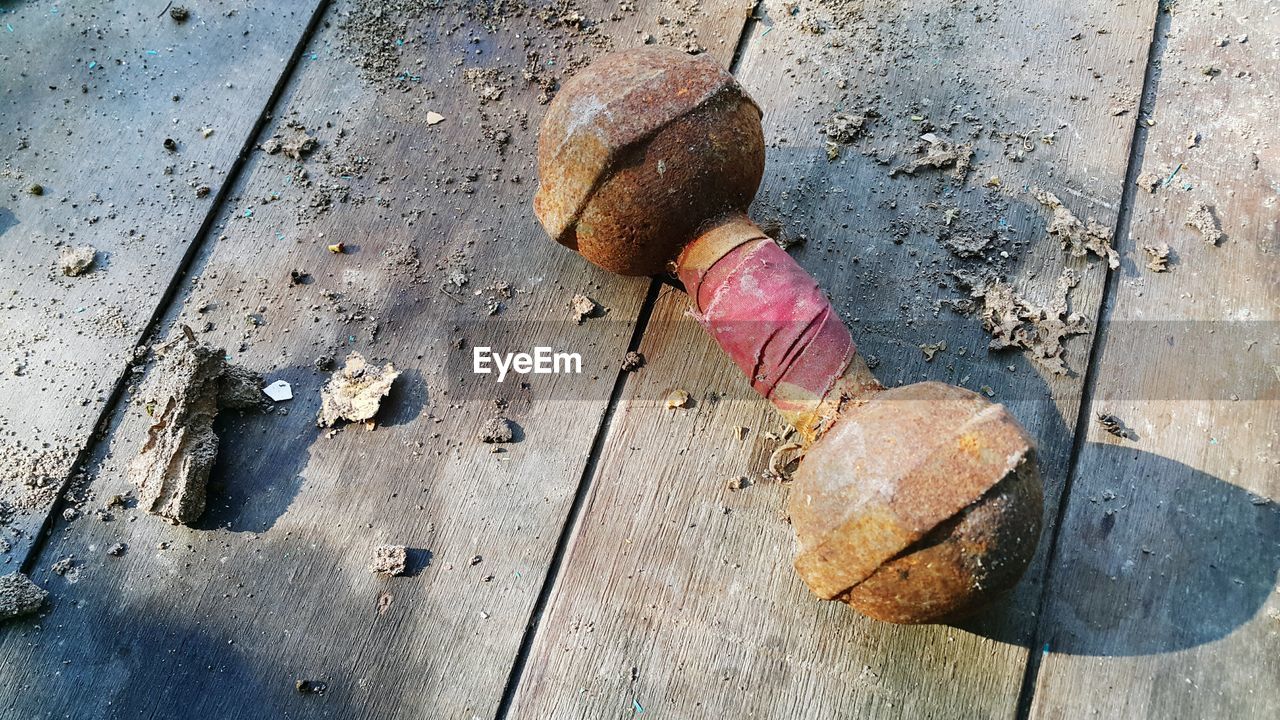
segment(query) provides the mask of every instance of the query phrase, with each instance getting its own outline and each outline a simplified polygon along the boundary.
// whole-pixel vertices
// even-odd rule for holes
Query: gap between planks
[[[211,233],[214,222],[232,188],[236,185],[261,132],[273,116],[275,108],[294,73],[306,47],[319,27],[332,0],[319,0],[305,26],[229,168],[226,175],[153,311],[139,335],[139,344],[146,344],[153,338],[166,314],[174,303],[182,282]],[[117,378],[86,442],[81,446],[71,467],[80,467],[107,438],[107,429],[120,408],[131,374],[125,371]],[[65,502],[64,496],[74,472],[65,477],[43,519],[37,534],[20,564],[22,573],[30,573],[36,560],[42,552],[55,516],[59,516]]]
[[[599,425],[592,441],[582,474],[556,544],[549,566],[533,608],[495,714],[495,720],[506,720],[523,677],[533,645],[557,583],[571,541],[578,531],[583,519],[585,503],[595,479],[596,470],[630,373],[619,369]],[[656,278],[651,280],[646,296],[641,306],[627,351],[638,352],[663,287],[673,287]],[[730,63],[729,72],[735,75],[759,20],[754,11],[745,18]]]
[[[1065,521],[1080,458],[1088,434],[1089,420],[1092,415],[1102,347],[1107,333],[1106,321],[1115,289],[1120,279],[1120,270],[1108,268],[1099,303],[1098,320],[1091,335],[1079,407],[1067,467],[1067,473],[1053,525],[1037,607],[1036,624],[1034,628],[1016,708],[1015,720],[1026,720],[1030,716],[1039,674],[1045,656],[1042,632],[1052,586],[1054,569],[1057,565],[1060,535]],[[1128,238],[1137,189],[1136,180],[1144,157],[1149,129],[1142,121],[1154,110],[1161,70],[1161,62],[1168,44],[1167,36],[1172,16],[1161,8],[1155,13],[1139,105],[1136,115],[1119,207],[1113,234],[1113,246]]]

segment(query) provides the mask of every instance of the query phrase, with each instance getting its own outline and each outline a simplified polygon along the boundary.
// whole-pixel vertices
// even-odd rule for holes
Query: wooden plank
[[[1094,318],[1107,270],[1101,261],[1065,257],[1029,188],[1047,187],[1080,216],[1115,222],[1155,11],[1149,3],[1095,3],[1067,6],[1018,1],[961,10],[947,2],[804,4],[792,15],[789,4],[768,2],[744,52],[739,77],[764,109],[769,162],[755,217],[780,219],[789,234],[807,236],[795,256],[821,280],[888,385],[932,379],[994,390],[1040,441],[1048,523],[1052,523],[1067,464],[1090,340],[1070,341],[1067,362],[1076,374],[1060,378],[1018,354],[990,355],[977,319],[953,313],[945,303],[966,297],[948,274],[957,270],[1003,272],[1027,296],[1046,303],[1064,266],[1082,276],[1071,296],[1073,309]],[[782,425],[685,313],[686,299],[674,292],[662,295],[642,344],[650,365],[628,383],[533,649],[512,715],[522,717],[611,717],[654,712],[659,717],[929,717],[1014,715],[1034,624],[1046,541],[1033,568],[1008,602],[961,626],[895,627],[863,619],[843,606],[816,603],[790,568],[792,533],[783,520],[786,486],[762,483],[734,492],[725,483],[739,474],[759,480]],[[925,132],[976,145],[975,166],[963,184],[944,171],[889,177]],[[821,127],[835,112],[877,110],[866,131],[829,162]],[[946,234],[994,233],[990,249],[964,261],[942,247]],[[660,401],[677,386],[691,391],[698,403],[686,411],[665,411]],[[928,363],[920,346],[944,340],[948,346]]]
[[[1274,717],[1280,714],[1280,596],[1276,593],[1280,545],[1280,363],[1280,133],[1275,124],[1280,16],[1271,2],[1234,3],[1228,11],[1203,0],[1181,0],[1161,22],[1155,100],[1140,170],[1168,179],[1152,194],[1135,188],[1122,272],[1114,279],[1089,412],[1112,414],[1133,434],[1118,438],[1091,422],[1073,470],[1071,493],[1050,574],[1046,609],[1037,643],[1049,652],[1038,671],[1033,717]],[[1211,247],[1184,221],[1200,202],[1214,209],[1226,239]],[[1141,246],[1165,243],[1173,250],[1168,273],[1154,273]]]
[[[256,152],[216,221],[217,241],[199,254],[179,304],[162,321],[169,334],[184,322],[241,364],[292,383],[295,399],[275,414],[221,418],[222,441],[209,510],[196,529],[166,525],[136,508],[116,509],[110,523],[93,519],[93,510],[129,487],[123,470],[142,442],[148,418],[136,402],[119,412],[82,507],[88,517],[57,523],[32,572],[54,595],[52,609],[39,621],[9,627],[0,639],[0,715],[176,716],[189,707],[223,717],[470,717],[494,715],[548,567],[649,283],[616,282],[549,242],[531,214],[535,137],[544,85],[609,47],[641,42],[644,35],[699,43],[727,64],[745,17],[726,2],[657,22],[674,9],[658,3],[621,11],[613,1],[525,11],[505,4],[336,4],[307,48],[270,134],[294,144],[305,129],[318,144],[303,160]],[[340,359],[352,349],[403,371],[373,433],[352,426],[332,437],[314,426],[324,374],[313,367],[319,354]],[[480,344],[511,353],[541,345],[583,354],[582,375],[531,375],[499,383],[471,372],[471,348]],[[408,544],[416,567],[412,577],[378,578],[365,568],[380,543]],[[495,413],[500,399],[524,438],[497,454],[476,435]],[[608,313],[578,325],[570,320],[570,298],[589,293]],[[323,697],[297,693],[299,679],[328,683]],[[50,568],[72,554],[79,568],[59,578]],[[104,554],[117,541],[129,545],[122,558]],[[290,284],[293,270],[309,273],[309,282]],[[325,246],[342,241],[347,251],[333,254]],[[429,127],[429,111],[445,118]]]
[[[184,23],[160,12],[163,2],[128,5],[79,2],[11,4],[0,10],[0,124],[6,136],[0,154],[0,242],[5,258],[0,270],[0,453],[5,459],[0,475],[0,564],[21,564],[93,431],[120,388],[138,344],[204,226],[306,32],[320,0],[275,5],[232,2],[191,5]],[[56,267],[60,247],[87,244],[97,247],[96,265],[85,275],[67,278]],[[176,143],[172,152],[163,145],[167,137]]]

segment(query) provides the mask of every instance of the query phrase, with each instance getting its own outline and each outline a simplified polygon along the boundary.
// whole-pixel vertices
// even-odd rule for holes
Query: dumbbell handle
[[[858,352],[849,331],[816,281],[745,214],[731,213],[709,227],[680,252],[676,270],[693,303],[693,314],[745,374],[756,391],[769,400],[800,433],[805,447],[822,435],[848,403],[857,402],[882,389]]]

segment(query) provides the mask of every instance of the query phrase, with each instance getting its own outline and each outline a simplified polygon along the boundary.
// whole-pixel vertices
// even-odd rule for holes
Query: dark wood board
[[[1044,542],[1029,575],[1006,602],[959,626],[900,627],[872,622],[839,605],[817,603],[791,570],[792,533],[783,520],[786,485],[759,482],[783,425],[684,312],[688,301],[675,291],[663,292],[641,344],[650,364],[627,383],[565,560],[534,643],[512,715],[527,717],[660,717],[933,717],[1014,715],[1036,621],[1045,555],[1065,478],[1091,338],[1068,341],[1069,376],[1056,376],[1019,353],[990,354],[977,318],[956,313],[947,302],[967,298],[950,273],[961,270],[1002,272],[1027,298],[1046,303],[1064,266],[1081,275],[1070,304],[1094,324],[1108,268],[1100,259],[1066,258],[1057,239],[1046,235],[1047,213],[1028,192],[1037,185],[1056,193],[1076,215],[1115,225],[1156,8],[1144,2],[1072,7],[1013,1],[962,7],[949,2],[875,3],[762,4],[739,69],[739,78],[764,109],[769,158],[765,183],[752,214],[806,240],[792,252],[822,282],[887,385],[934,379],[992,391],[1038,437],[1047,498]],[[975,143],[977,155],[965,182],[942,170],[889,177],[926,132]],[[829,160],[821,128],[834,113],[876,109],[862,136]],[[967,261],[949,254],[942,240],[958,230],[996,233],[989,249]],[[673,388],[687,389],[697,402],[690,410],[666,410],[661,402]],[[920,346],[946,340],[947,347],[928,362]],[[740,474],[758,483],[734,492],[726,484]]]
[[[1275,70],[1280,18],[1268,3],[1244,2],[1227,7],[1199,0],[1182,0],[1162,17],[1152,81],[1155,99],[1140,169],[1162,179],[1154,193],[1135,188],[1121,271],[1113,279],[1088,414],[1111,414],[1120,420],[1128,437],[1115,437],[1091,419],[1084,432],[1050,576],[1046,610],[1036,641],[1045,654],[1037,676],[1032,717],[1267,718],[1280,713],[1280,597],[1276,591],[1280,558],[1280,318],[1280,133],[1274,121],[1280,86]],[[1225,237],[1212,247],[1186,221],[1188,212],[1202,202],[1213,209]],[[1163,244],[1172,249],[1168,273],[1153,272],[1143,246]]]
[[[0,565],[14,567],[24,562],[54,500],[126,377],[133,354],[213,211],[297,51],[321,1],[285,3],[187,2],[188,18],[180,23],[162,12],[165,2],[111,3],[94,2],[4,3],[0,10],[0,227],[0,289],[0,452],[4,457],[0,472]],[[96,246],[96,263],[87,274],[67,278],[56,268],[59,246]]]
[[[209,508],[195,528],[168,525],[134,507],[116,508],[106,523],[93,516],[113,495],[130,489],[124,469],[143,441],[148,416],[134,395],[119,409],[90,470],[92,480],[69,498],[85,515],[56,523],[31,572],[54,596],[44,616],[9,624],[0,638],[0,714],[91,717],[176,715],[190,708],[229,718],[492,716],[499,705],[648,288],[648,281],[612,279],[549,241],[532,216],[533,158],[542,87],[605,50],[645,40],[698,44],[727,65],[746,17],[739,6],[656,3],[625,10],[612,2],[521,9],[513,4],[336,3],[306,48],[273,122],[257,143],[315,134],[318,146],[301,160],[256,151],[217,216],[211,242],[200,250],[179,298],[160,323],[168,337],[183,323],[238,363],[292,383],[295,399],[270,414],[220,417],[221,444]],[[324,374],[313,366],[318,355],[340,359],[352,349],[402,370],[373,433],[351,425],[332,436],[314,426]],[[481,344],[507,353],[542,345],[583,354],[582,375],[531,375],[503,382],[472,374],[470,349]],[[376,544],[403,543],[411,549],[411,576],[382,579],[366,569]],[[476,437],[500,400],[520,430],[501,453]],[[568,305],[576,292],[588,294],[604,308],[600,316],[575,324]],[[298,680],[327,683],[324,695],[298,693]],[[72,555],[76,567],[60,577],[52,566]],[[129,547],[121,558],[105,554],[118,541]],[[293,269],[310,277],[292,285]]]

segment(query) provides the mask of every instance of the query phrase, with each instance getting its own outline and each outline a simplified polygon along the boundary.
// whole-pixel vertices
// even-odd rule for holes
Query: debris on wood
[[[43,185],[39,183],[34,183],[28,187],[28,193],[33,196],[43,196],[45,189]]]
[[[343,367],[335,372],[322,391],[322,405],[317,422],[320,427],[332,427],[343,421],[350,422],[367,422],[372,420],[379,410],[382,399],[386,397],[399,373],[391,362],[380,368],[376,365],[370,365],[360,353],[352,352],[346,359]]]
[[[958,180],[962,180],[968,175],[974,151],[972,144],[966,143],[956,144],[933,133],[927,133],[921,136],[922,143],[916,145],[914,153],[921,155],[890,170],[890,177],[903,173],[911,175],[924,168],[935,168],[940,169],[953,168],[951,175]]]
[[[183,6],[179,5],[170,7],[169,12],[171,19],[180,24],[189,19],[189,10]]]
[[[1103,430],[1116,437],[1124,439],[1130,439],[1134,436],[1126,427],[1123,422],[1117,416],[1100,412],[1095,415],[1095,420]]]
[[[967,234],[948,234],[941,238],[944,246],[957,257],[963,259],[968,259],[981,256],[989,247],[994,237],[994,233],[990,234],[977,233]]]
[[[505,417],[499,416],[487,420],[478,433],[478,437],[483,443],[498,444],[512,443],[515,437],[515,428],[513,423]]]
[[[291,386],[287,381],[282,380],[278,380],[262,388],[262,392],[268,396],[273,402],[281,402],[291,400],[293,397]]]
[[[923,344],[919,346],[924,356],[926,362],[931,362],[937,353],[946,350],[947,344],[945,340],[942,340],[938,342],[930,344]]]
[[[1150,171],[1143,171],[1138,176],[1135,183],[1138,187],[1152,194],[1161,186],[1164,178],[1163,174]]]
[[[25,615],[31,614],[39,610],[48,597],[48,592],[37,585],[25,574],[18,572],[13,572],[0,577],[0,622]]]
[[[327,690],[327,683],[322,681],[310,680],[296,680],[295,687],[298,693],[302,694],[323,695]]]
[[[327,245],[327,250],[334,254],[344,254],[346,251],[346,245],[342,241],[337,243]]]
[[[634,372],[640,369],[644,366],[646,361],[644,355],[638,352],[632,351],[628,351],[624,357],[621,364],[621,369],[625,372]]]
[[[258,374],[228,363],[223,350],[201,344],[184,332],[183,336],[155,348],[157,361],[139,395],[152,421],[145,443],[128,468],[128,476],[139,489],[139,503],[144,510],[175,523],[190,524],[204,512],[208,477],[218,450],[219,440],[213,429],[214,419],[222,409],[261,409],[265,404],[259,391],[262,381]]]
[[[94,263],[97,253],[96,249],[91,245],[82,245],[80,246],[65,246],[60,248],[58,256],[58,267],[65,276],[78,276],[86,272]]]
[[[444,121],[446,117],[436,112],[432,111],[428,111],[426,115],[426,121],[429,126],[432,126]]]
[[[1052,193],[1039,188],[1033,188],[1032,193],[1034,198],[1053,213],[1047,227],[1047,232],[1058,237],[1064,247],[1073,257],[1082,257],[1091,252],[1100,258],[1104,258],[1112,269],[1119,267],[1119,258],[1112,246],[1112,230],[1091,218],[1085,223],[1064,206],[1058,197]]]
[[[687,408],[691,403],[691,398],[688,392],[682,389],[675,389],[669,393],[665,401],[665,407],[670,410],[681,408]]]
[[[74,577],[76,565],[74,554],[60,559],[54,562],[50,568],[51,572],[61,577]]]
[[[374,558],[369,567],[371,573],[389,576],[397,576],[404,575],[407,569],[407,547],[403,545],[378,545],[374,551]]]
[[[745,489],[752,484],[749,478],[743,475],[739,475],[728,481],[727,486],[729,490],[734,491]]]
[[[1171,250],[1167,243],[1160,243],[1155,245],[1145,244],[1141,247],[1148,255],[1147,267],[1153,271],[1160,273],[1169,271],[1168,263]]]
[[[1063,341],[1070,336],[1089,332],[1087,321],[1081,314],[1069,312],[1068,293],[1079,283],[1076,274],[1070,270],[1064,270],[1057,283],[1055,301],[1046,307],[1039,306],[1019,296],[1009,284],[1001,280],[993,280],[973,290],[971,297],[982,300],[981,316],[983,328],[993,337],[988,346],[994,350],[1017,348],[1024,350],[1035,360],[1057,374],[1068,374],[1068,369],[1065,363]]]
[[[834,160],[839,156],[840,146],[852,143],[862,135],[870,113],[859,113],[841,112],[833,115],[825,121],[821,129],[822,134],[828,138],[826,145],[828,160]]]
[[[1204,203],[1198,203],[1187,212],[1186,225],[1198,231],[1206,244],[1217,245],[1224,237],[1218,221],[1212,208]]]
[[[792,472],[798,464],[802,456],[795,453],[804,449],[802,444],[794,442],[787,442],[780,445],[771,453],[768,463],[767,476],[771,479],[782,482],[789,481]]]
[[[582,294],[576,294],[572,299],[570,305],[575,322],[580,325],[588,318],[596,317],[599,313],[600,307],[594,300]]]
[[[269,154],[280,153],[296,161],[302,161],[316,149],[318,145],[317,138],[307,132],[305,128],[300,125],[289,125],[287,129],[287,136],[283,137],[279,135],[274,136],[262,144],[262,149]]]
[[[122,542],[118,542],[109,547],[107,551],[106,551],[109,556],[116,557],[121,557],[127,552],[127,545]]]

